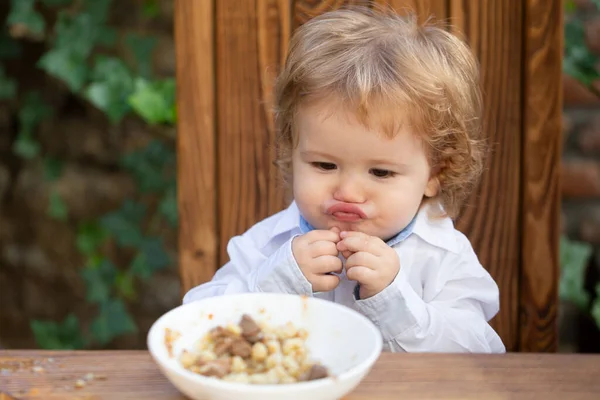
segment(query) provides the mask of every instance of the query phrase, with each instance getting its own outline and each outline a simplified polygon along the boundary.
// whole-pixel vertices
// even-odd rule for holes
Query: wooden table
[[[343,400],[450,399],[511,399],[516,398],[539,399],[600,399],[600,355],[533,354],[477,355],[393,354],[383,353],[373,370],[354,392]],[[5,400],[10,395],[17,399],[111,400],[130,399],[159,400],[181,400],[185,399],[162,375],[146,351],[57,351],[0,351],[0,392],[6,393],[0,400]],[[81,387],[75,387],[79,380]]]

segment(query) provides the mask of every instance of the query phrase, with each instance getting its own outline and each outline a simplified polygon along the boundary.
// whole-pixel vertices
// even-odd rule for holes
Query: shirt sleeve
[[[265,254],[264,250],[257,246],[255,236],[261,232],[248,232],[243,235],[232,238],[228,245],[228,253],[230,261],[219,269],[211,281],[193,288],[187,292],[183,299],[183,304],[205,298],[227,294],[254,292],[272,292],[296,294],[312,296],[312,287],[301,271],[292,253],[292,237],[271,254]]]
[[[430,284],[436,285],[435,295],[426,302],[409,284],[405,271],[401,268],[394,281],[384,290],[372,297],[362,300],[356,300],[356,308],[371,320],[381,331],[385,345],[389,351],[424,352],[461,352],[484,353],[502,353],[506,351],[501,339],[487,322],[499,311],[499,290],[493,279],[479,263],[474,253],[460,254],[448,253],[439,269],[440,273]]]

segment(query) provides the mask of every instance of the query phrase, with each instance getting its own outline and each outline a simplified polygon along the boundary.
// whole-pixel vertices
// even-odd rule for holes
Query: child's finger
[[[325,240],[320,240],[322,241],[317,241],[310,244],[309,249],[311,257],[316,257],[325,255],[338,256],[339,252],[334,242]]]
[[[346,267],[347,269],[359,266],[365,267],[371,269],[375,269],[378,263],[378,257],[370,253],[366,252],[356,252],[349,257],[346,262]]]
[[[339,233],[329,230],[314,230],[305,234],[306,240],[308,244],[323,240],[328,241],[334,242],[338,242],[340,238]]]
[[[340,282],[340,278],[335,275],[328,275],[326,274],[313,278],[312,286],[314,291],[319,292],[323,292],[330,291],[336,288]]]
[[[336,256],[328,255],[324,255],[318,257],[314,259],[315,265],[314,272],[324,274],[333,272],[337,273],[341,273],[343,268],[342,261]]]
[[[346,268],[346,275],[349,280],[355,281],[361,284],[367,284],[373,281],[376,277],[376,272],[364,266],[355,266],[353,267]]]
[[[355,252],[364,251],[377,255],[380,255],[381,252],[379,240],[368,235],[356,232],[347,232],[353,235],[344,235],[344,232],[341,233],[342,240],[337,243],[337,249],[342,252],[347,251]]]

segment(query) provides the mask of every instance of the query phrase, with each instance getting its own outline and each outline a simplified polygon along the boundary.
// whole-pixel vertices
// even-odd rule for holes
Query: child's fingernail
[[[340,231],[340,237],[344,238],[345,237],[347,236],[347,232],[346,231],[342,231],[341,233]]]

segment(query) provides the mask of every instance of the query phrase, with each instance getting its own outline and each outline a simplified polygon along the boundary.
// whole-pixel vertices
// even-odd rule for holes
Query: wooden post
[[[178,140],[177,145],[178,167],[179,251],[179,267],[183,294],[193,286],[211,279],[216,269],[217,261],[216,153],[215,138],[214,64],[213,1],[175,0],[175,26],[178,127]]]
[[[557,317],[558,306],[560,207],[559,172],[562,153],[562,84],[563,1],[557,0],[527,0],[524,35],[523,128],[523,167],[521,175],[522,197],[520,303],[520,351],[556,351],[558,346]]]

